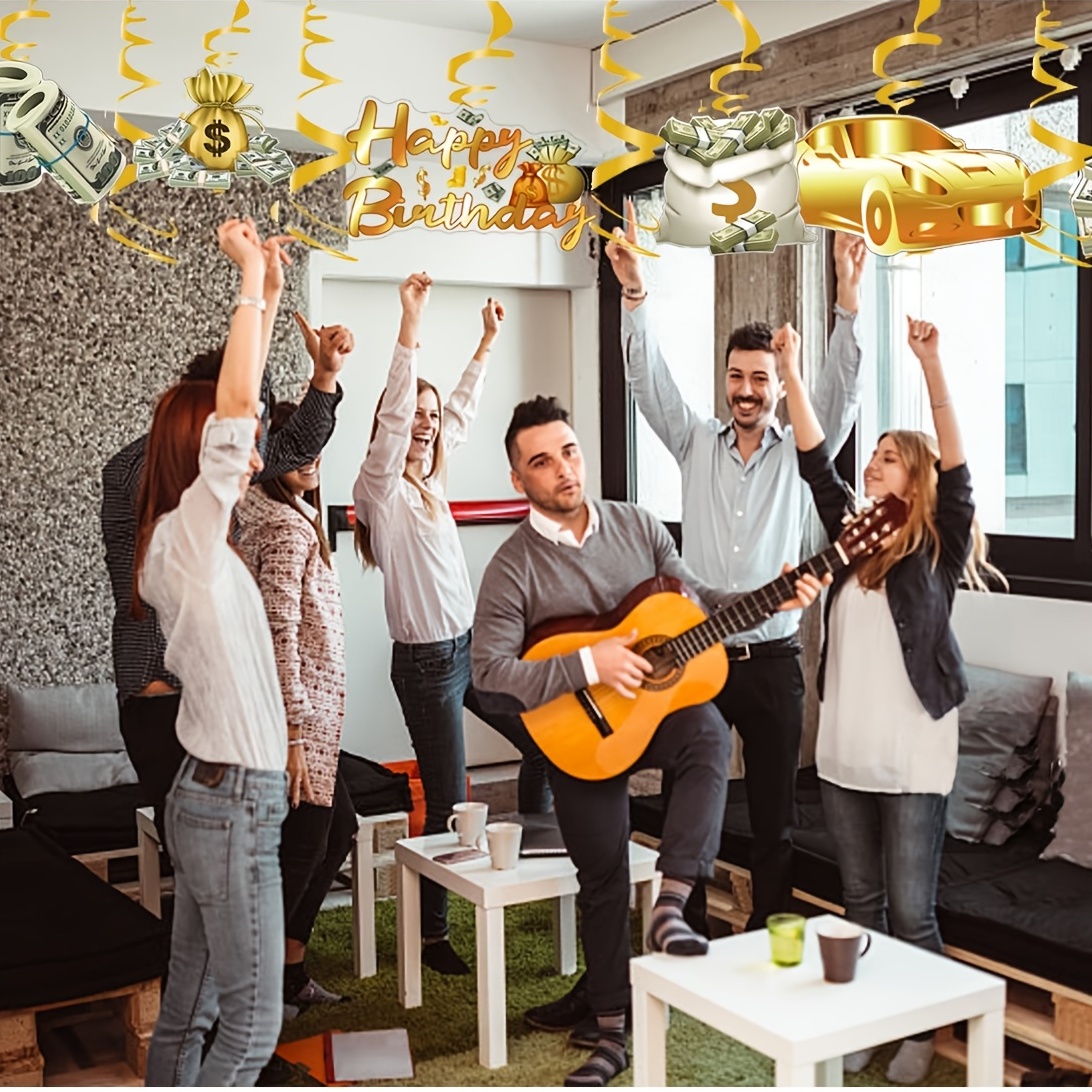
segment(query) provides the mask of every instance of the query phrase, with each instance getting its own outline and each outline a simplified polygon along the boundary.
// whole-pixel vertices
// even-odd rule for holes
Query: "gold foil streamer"
[[[322,243],[294,227],[287,227],[287,233],[311,248],[318,249],[340,259],[348,261],[358,261],[356,257],[345,253]]]
[[[136,34],[132,25],[146,21],[144,17],[136,15],[136,2],[130,2],[123,11],[121,34],[124,43],[119,56],[119,70],[122,77],[137,84],[118,97],[119,103],[134,93],[159,85],[159,81],[136,70],[129,61],[128,54],[132,47],[152,44],[151,40]],[[133,144],[138,140],[148,138],[150,134],[124,117],[119,111],[115,110],[114,127],[119,136]],[[115,196],[133,183],[137,177],[135,163],[129,161],[111,192]]]
[[[29,51],[36,46],[37,42],[14,42],[8,36],[8,30],[14,23],[26,18],[50,18],[50,12],[36,9],[36,0],[28,0],[26,8],[8,15],[0,20],[0,40],[9,43],[0,52],[0,58],[7,60],[14,60],[28,62],[30,53],[21,57],[15,57],[15,51],[22,49]]]
[[[160,229],[143,222],[114,202],[109,202],[109,208],[127,220],[133,223],[159,238],[172,239],[179,237],[180,231],[173,219],[169,221],[170,227],[166,229]]]
[[[331,155],[296,168],[291,176],[290,191],[295,194],[306,185],[329,172],[339,169],[349,162],[352,156],[351,147],[343,135],[331,132],[306,119],[297,106],[296,127],[301,134],[331,150]],[[298,103],[311,92],[342,82],[317,68],[309,61],[308,52],[312,45],[332,43],[333,39],[321,34],[311,26],[312,21],[322,22],[327,16],[316,13],[314,0],[308,0],[303,16],[303,26],[302,30],[304,41],[300,54],[300,71],[304,76],[317,80],[316,84],[300,93]]]
[[[734,0],[718,0],[722,7],[726,8],[739,25],[744,34],[744,43],[740,57],[740,61],[719,67],[710,74],[710,88],[716,97],[711,106],[711,110],[718,110],[728,116],[741,108],[741,103],[749,96],[744,93],[721,93],[719,86],[721,79],[729,73],[747,71],[761,71],[763,67],[761,63],[748,61],[749,57],[761,46],[761,37]],[[730,102],[735,102],[733,106],[725,106]],[[702,104],[699,113],[704,109]]]
[[[138,243],[134,240],[122,234],[112,227],[107,227],[107,234],[110,238],[135,251],[162,263],[172,265],[177,264],[178,259],[167,255]]]
[[[604,231],[595,224],[590,224],[595,232],[605,238],[645,256],[658,259],[659,255],[640,246],[629,242]],[[624,223],[625,219],[624,214],[618,212],[607,205],[593,193],[588,194],[599,207],[608,212]],[[659,228],[659,222],[649,225],[637,223],[636,227],[654,234]]]
[[[220,34],[243,34],[250,33],[250,28],[239,25],[249,14],[250,10],[246,0],[239,0],[231,21],[227,26],[215,28],[206,33],[203,40],[203,47],[208,53],[205,62],[207,66],[218,69],[230,64],[237,55],[235,51],[220,52],[214,49],[212,44]]]
[[[940,9],[942,0],[919,0],[913,26],[913,32],[890,37],[873,50],[873,71],[875,76],[889,81],[875,95],[876,101],[898,113],[903,107],[914,103],[914,98],[907,98],[897,102],[891,96],[905,90],[912,90],[922,86],[923,80],[902,80],[888,75],[884,69],[889,56],[899,49],[911,45],[940,45],[943,39],[940,35],[921,31],[920,26]]]
[[[495,85],[474,85],[462,82],[458,76],[459,69],[470,61],[489,58],[512,58],[516,54],[511,50],[493,48],[495,43],[512,29],[513,22],[500,0],[487,0],[492,19],[492,26],[484,49],[473,50],[451,57],[447,66],[447,79],[459,86],[448,96],[452,103],[468,106],[481,106],[488,100],[484,97],[468,101],[465,96],[471,92],[483,92],[495,90]]]

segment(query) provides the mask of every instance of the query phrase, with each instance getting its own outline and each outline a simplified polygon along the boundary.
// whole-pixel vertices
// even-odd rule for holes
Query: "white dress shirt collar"
[[[529,514],[529,520],[533,529],[553,543],[576,548],[582,547],[589,537],[599,529],[599,514],[595,506],[589,499],[585,503],[588,514],[588,523],[583,537],[578,541],[574,533],[558,522],[541,513],[532,504]]]

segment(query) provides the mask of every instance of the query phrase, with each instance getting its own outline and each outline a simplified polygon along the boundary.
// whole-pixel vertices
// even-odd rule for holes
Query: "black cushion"
[[[41,793],[23,800],[9,777],[5,782],[5,790],[12,797],[15,823],[25,828],[34,828],[50,834],[70,855],[135,847],[137,843],[135,810],[149,803],[139,785],[122,785],[90,792],[72,793]]]
[[[409,812],[413,810],[408,774],[391,770],[371,760],[342,750],[339,755],[339,773],[345,781],[356,812],[362,817],[400,811]]]
[[[1092,871],[1065,861],[1041,861],[1038,856],[1050,838],[1048,823],[1032,823],[1000,846],[972,844],[946,835],[938,888],[938,918],[944,942],[1088,993],[1092,986]],[[843,899],[833,840],[825,829],[815,767],[799,770],[797,782],[797,812],[794,830],[793,880],[796,887],[839,905]],[[730,784],[718,858],[748,868],[751,838],[745,782],[733,779]],[[663,802],[660,796],[631,797],[631,826],[658,838],[662,835]]]
[[[22,829],[0,831],[0,873],[3,877],[3,942],[0,946],[0,1010],[69,1001],[160,977],[167,968],[169,937],[163,922],[96,876],[37,831]]]

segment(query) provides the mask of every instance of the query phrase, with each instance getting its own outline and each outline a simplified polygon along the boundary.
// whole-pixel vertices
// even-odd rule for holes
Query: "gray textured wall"
[[[147,428],[155,400],[196,353],[216,346],[226,332],[238,274],[215,247],[214,228],[229,215],[252,215],[264,235],[276,230],[268,211],[276,198],[287,208],[288,186],[239,181],[223,196],[197,190],[169,189],[163,181],[132,185],[119,196],[118,205],[145,222],[165,229],[172,218],[180,231],[176,240],[158,240],[109,211],[100,226],[46,178],[28,193],[0,195],[0,459],[0,751],[7,733],[7,684],[70,684],[111,680],[110,637],[112,605],[99,530],[102,464]],[[269,360],[278,397],[297,397],[309,364],[290,313],[305,304],[308,248],[296,242]],[[340,171],[311,184],[302,195],[307,207],[325,221],[345,224]],[[105,235],[105,224],[180,259],[171,267],[138,255]],[[328,245],[338,239],[294,215],[293,221]]]

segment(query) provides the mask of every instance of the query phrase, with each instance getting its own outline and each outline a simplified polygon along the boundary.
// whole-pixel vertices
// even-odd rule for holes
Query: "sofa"
[[[971,693],[961,711],[960,768],[950,805],[938,890],[938,918],[948,953],[1022,984],[1011,992],[1006,1034],[1050,1053],[1060,1064],[1092,1069],[1092,834],[1086,817],[1092,800],[1092,678],[1071,675],[1067,689],[1068,760],[1065,776],[1057,759],[1055,735],[1057,700],[1050,697],[1050,681],[970,668]],[[842,892],[834,845],[824,823],[816,768],[810,766],[798,772],[794,851],[794,884],[798,898],[821,908],[841,910]],[[731,880],[734,896],[725,915],[738,928],[749,910],[749,859],[751,839],[745,782],[732,780],[723,822],[718,863]],[[649,840],[658,839],[662,831],[663,798],[658,794],[631,796],[631,827]]]

